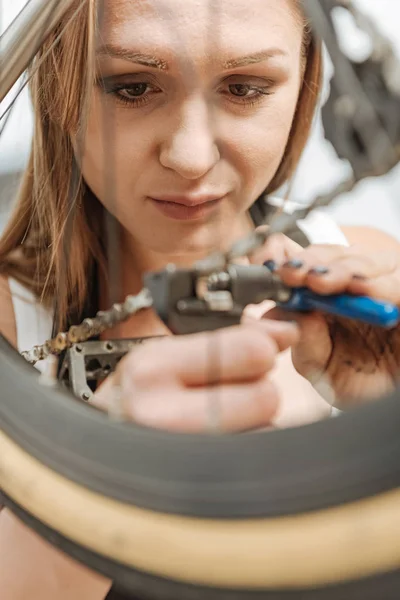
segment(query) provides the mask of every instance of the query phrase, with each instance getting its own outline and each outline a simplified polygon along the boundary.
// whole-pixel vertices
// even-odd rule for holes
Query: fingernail
[[[268,260],[262,264],[272,272],[274,272],[276,271],[278,267],[277,263],[273,260]]]
[[[298,259],[293,259],[289,261],[288,261],[285,263],[284,263],[283,267],[287,268],[298,269],[302,268],[304,266],[304,262]]]
[[[358,274],[354,274],[352,277],[353,280],[360,281],[366,281],[367,279],[364,275]]]
[[[321,276],[325,275],[329,273],[329,269],[327,267],[321,266],[317,266],[308,271],[310,275]]]

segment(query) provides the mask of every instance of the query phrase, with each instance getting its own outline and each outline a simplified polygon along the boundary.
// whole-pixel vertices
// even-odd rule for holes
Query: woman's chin
[[[204,226],[181,227],[179,231],[162,228],[157,228],[153,226],[146,236],[144,230],[133,235],[140,244],[140,245],[145,246],[155,253],[164,255],[171,259],[188,258],[192,257],[193,261],[217,250],[220,250],[230,244],[229,229],[225,226],[214,227],[209,225]]]
[[[154,248],[154,251],[166,257],[167,262],[173,262],[179,266],[191,266],[196,261],[204,258],[215,251],[220,249],[217,244],[201,243],[193,241],[190,241],[185,244],[167,244],[161,247],[159,246]]]

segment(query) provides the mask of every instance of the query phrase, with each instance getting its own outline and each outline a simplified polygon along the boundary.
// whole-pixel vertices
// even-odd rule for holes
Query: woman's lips
[[[216,199],[192,202],[189,200],[180,200],[179,202],[171,200],[161,200],[150,198],[151,201],[156,208],[165,216],[177,220],[181,220],[183,221],[201,219],[210,215],[218,206],[222,199],[222,197]]]

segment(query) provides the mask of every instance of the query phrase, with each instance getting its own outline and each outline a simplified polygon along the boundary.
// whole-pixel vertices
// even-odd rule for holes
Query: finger
[[[398,268],[395,272],[389,275],[385,275],[371,279],[352,279],[349,285],[349,292],[353,294],[369,296],[378,300],[389,302],[398,306],[400,306],[400,271]]]
[[[118,379],[118,375],[112,373],[97,387],[96,391],[90,400],[90,404],[101,410],[106,411],[110,408],[110,403],[111,403],[115,387],[115,386],[119,384]]]
[[[321,272],[321,267],[325,270],[332,262],[341,258],[348,253],[348,247],[329,245],[314,245],[304,250],[282,265],[277,271],[283,282],[292,287],[299,287],[307,285],[307,279],[312,269],[317,269]]]
[[[369,254],[358,252],[349,252],[338,259],[331,262],[329,267],[333,268],[337,266],[341,268],[345,269],[353,275],[356,274],[368,278],[373,278],[394,272],[399,266],[398,256],[394,252],[386,253],[381,252],[379,253],[374,252]]]
[[[351,248],[340,246],[312,246],[281,267],[279,273],[285,282],[292,286],[307,285],[307,279],[310,275],[314,278],[312,285],[329,285],[328,281],[333,281],[341,277],[347,278],[356,274],[369,278],[392,272],[398,267],[398,257],[394,252],[367,253],[356,248]]]
[[[304,342],[312,343],[313,347],[316,347],[316,352],[318,352],[318,344],[315,343],[319,338],[324,329],[322,325],[325,316],[320,313],[314,312],[307,312],[309,313],[291,311],[276,307],[267,313],[267,314],[264,318],[272,319],[277,322],[282,323],[291,323],[296,325],[298,334],[296,342],[291,346],[298,348],[301,346],[304,347]]]
[[[262,247],[254,252],[250,257],[250,263],[259,265],[264,264],[267,260],[273,263],[277,266],[282,264],[298,253],[302,250],[301,246],[291,240],[283,234],[278,233],[270,236]]]
[[[351,282],[358,278],[388,276],[396,270],[397,266],[397,258],[392,254],[390,255],[345,255],[333,261],[325,268],[318,268],[310,270],[305,280],[305,285],[314,291],[321,294],[333,294],[342,292],[350,289]]]
[[[275,307],[276,303],[271,300],[266,300],[256,304],[252,304],[245,306],[242,314],[241,323],[254,323],[254,321],[260,321],[268,311]]]
[[[266,376],[256,382],[244,384],[226,385],[196,389],[172,389],[167,393],[165,389],[158,394],[154,391],[126,398],[124,403],[127,408],[127,417],[144,426],[166,430],[190,433],[213,432],[217,431],[226,432],[238,432],[265,427],[269,425],[278,408],[278,394],[275,387]]]
[[[317,374],[320,376],[326,368],[332,349],[332,342],[329,335],[326,321],[324,315],[318,312],[308,313],[298,313],[276,308],[267,314],[279,320],[293,319],[297,323],[299,330],[299,340],[297,344],[293,346],[292,353],[292,358],[293,364],[298,372],[304,377],[309,380]]]
[[[259,329],[260,326],[263,332],[270,335],[278,347],[279,352],[283,352],[298,341],[299,332],[294,321],[289,319],[287,322],[278,322],[272,318],[269,319],[265,313],[262,320],[253,320],[249,322],[250,326]]]
[[[167,381],[176,381],[188,386],[208,385],[218,382],[242,382],[259,378],[272,368],[278,352],[292,344],[297,334],[293,325],[261,322],[256,324],[250,324],[187,336],[172,338],[148,344],[132,355],[125,367],[134,379],[134,385],[144,389],[148,386],[164,385]]]

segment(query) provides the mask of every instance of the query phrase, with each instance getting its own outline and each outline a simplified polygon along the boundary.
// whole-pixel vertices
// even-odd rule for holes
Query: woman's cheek
[[[263,126],[259,125],[253,133],[254,144],[251,153],[248,148],[247,154],[251,155],[251,159],[257,170],[257,174],[261,170],[268,173],[271,179],[276,172],[282,160],[288,142],[296,107],[296,98],[284,98],[280,104],[276,101],[268,112],[268,116],[264,119]]]
[[[122,199],[130,199],[134,193],[140,172],[143,171],[143,160],[139,145],[135,148],[132,144],[132,136],[128,135],[117,130],[114,135],[109,137],[107,144],[103,135],[87,135],[86,147],[82,167],[84,177],[88,185],[106,208],[116,217],[117,208],[121,206]]]
[[[258,129],[251,137],[248,144],[243,148],[243,156],[246,162],[249,176],[252,181],[257,187],[257,193],[262,193],[276,172],[282,160],[286,146],[290,128],[275,127],[275,125],[267,130],[264,125],[264,130]]]

